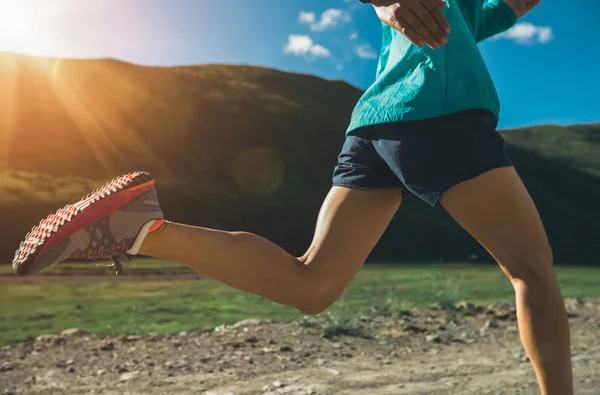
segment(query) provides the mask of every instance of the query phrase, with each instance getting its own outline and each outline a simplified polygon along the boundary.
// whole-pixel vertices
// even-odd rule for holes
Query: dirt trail
[[[0,349],[0,394],[177,394],[234,395],[319,394],[324,395],[445,394],[538,394],[534,374],[519,342],[513,305],[505,305],[480,308],[464,305],[455,313],[431,310],[414,311],[395,318],[360,317],[359,333],[330,340],[323,337],[326,330],[336,332],[326,319],[309,319],[288,323],[273,323],[251,320],[209,331],[167,336],[131,336],[120,338],[100,338],[83,331],[73,330],[60,336],[43,336],[34,341]],[[576,395],[598,395],[600,391],[600,300],[566,300],[570,316]]]

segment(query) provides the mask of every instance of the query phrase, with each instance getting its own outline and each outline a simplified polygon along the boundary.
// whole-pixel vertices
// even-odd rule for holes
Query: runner
[[[150,174],[141,172],[121,176],[74,205],[66,206],[35,227],[18,249],[12,266],[19,275],[31,274],[63,259],[112,259],[119,273],[122,259],[139,254],[180,263],[231,286],[295,308],[309,315],[322,312],[338,299],[367,258],[404,199],[416,196],[432,206],[439,204],[495,258],[515,289],[520,335],[537,376],[543,394],[573,394],[568,321],[563,300],[553,268],[552,252],[540,216],[506,152],[503,137],[496,131],[500,100],[476,43],[510,28],[518,19],[539,4],[540,0],[449,0],[447,4],[436,0],[371,0],[372,5],[383,24],[383,42],[376,81],[362,96],[352,115],[331,188],[319,214],[313,241],[303,257],[294,257],[266,239],[244,232],[226,232],[165,221]]]

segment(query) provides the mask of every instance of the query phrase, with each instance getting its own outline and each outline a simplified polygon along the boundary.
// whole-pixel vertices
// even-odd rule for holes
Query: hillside
[[[0,261],[9,263],[18,243],[31,226],[56,208],[82,196],[106,180],[127,171],[143,169],[154,173],[165,213],[171,220],[224,229],[253,231],[279,243],[295,254],[300,254],[311,239],[317,212],[328,189],[351,109],[362,92],[346,83],[252,66],[211,65],[165,68],[143,67],[108,59],[88,60],[45,59],[0,53],[0,174],[0,213],[3,219],[1,226]],[[572,264],[600,263],[600,247],[596,241],[600,231],[600,212],[596,206],[600,198],[600,129],[598,125],[579,125],[570,127],[544,126],[502,132],[510,143],[509,152],[540,209],[558,260]],[[433,210],[415,199],[409,199],[403,206],[371,258],[386,261],[464,260],[472,252],[485,257],[483,250],[440,209]]]

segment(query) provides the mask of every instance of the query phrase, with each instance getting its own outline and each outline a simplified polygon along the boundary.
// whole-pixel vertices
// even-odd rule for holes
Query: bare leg
[[[259,295],[281,304],[292,306],[306,313],[318,313],[329,307],[343,292],[362,265],[388,225],[401,203],[401,189],[364,190],[334,187],[327,196],[318,218],[314,239],[306,254],[300,258],[293,257],[281,248],[260,236],[243,232],[227,232],[172,223],[168,223],[161,229],[148,235],[139,254],[181,263],[209,277],[241,290]]]
[[[459,224],[484,246],[496,260],[513,285],[515,291],[520,334],[525,349],[532,362],[543,395],[571,395],[573,391],[569,328],[564,302],[553,268],[552,252],[538,212],[519,176],[511,166],[490,171],[476,178],[457,185],[443,196],[441,203]]]

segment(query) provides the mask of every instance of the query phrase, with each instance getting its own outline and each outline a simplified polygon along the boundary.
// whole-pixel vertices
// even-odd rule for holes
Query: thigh
[[[399,188],[375,189],[362,189],[342,187],[333,187],[326,198],[318,217],[314,238],[306,254],[300,260],[309,266],[314,275],[329,286],[335,283],[335,289],[330,291],[334,294],[340,294],[346,287],[356,273],[361,267],[382,235],[401,204],[403,190]],[[333,298],[340,295],[332,295]]]
[[[552,255],[546,233],[536,207],[519,176],[512,166],[507,166],[488,171],[473,179],[460,183],[444,193],[440,202],[452,217],[479,242],[483,245],[498,262],[509,278],[516,279],[528,276],[552,275]]]

